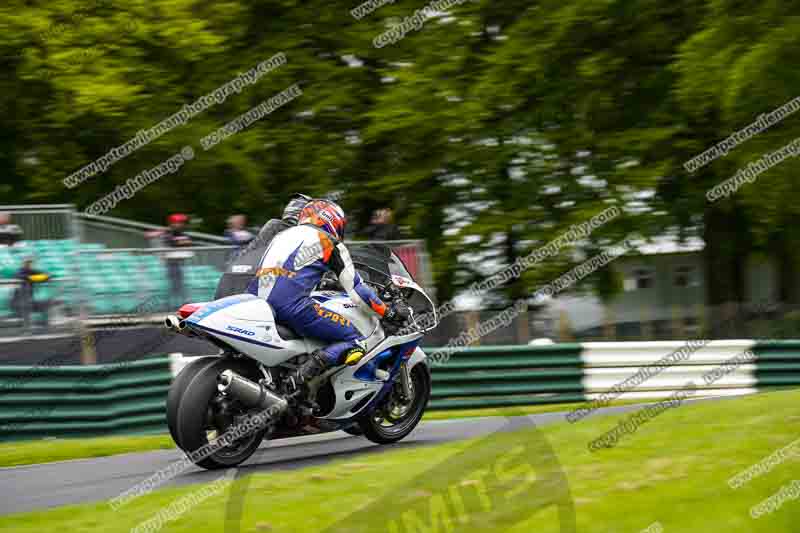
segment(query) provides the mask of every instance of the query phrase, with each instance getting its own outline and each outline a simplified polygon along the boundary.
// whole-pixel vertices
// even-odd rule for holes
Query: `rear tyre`
[[[256,382],[262,377],[255,363],[244,360],[236,360],[225,358],[199,369],[187,384],[177,412],[176,432],[182,449],[188,454],[197,451],[232,428],[248,418],[248,410],[232,399],[223,399],[217,389],[217,377],[222,371],[229,369]],[[228,468],[244,462],[257,450],[266,432],[266,428],[260,428],[247,434],[227,447],[219,449],[210,454],[203,453],[201,457],[192,460],[199,466],[208,469]]]
[[[182,447],[181,443],[178,438],[177,429],[177,423],[178,409],[186,387],[193,377],[203,368],[219,360],[219,357],[204,357],[195,360],[185,366],[175,378],[172,383],[169,390],[166,405],[166,412],[167,424],[171,435],[178,447]]]
[[[399,382],[394,384],[394,388],[383,401],[383,404],[360,420],[359,425],[368,439],[373,442],[380,444],[388,444],[400,441],[412,432],[422,418],[430,398],[431,388],[431,381],[429,369],[424,363],[418,363],[411,370],[410,375],[413,388],[413,397],[409,400],[403,401],[400,395],[401,389]]]

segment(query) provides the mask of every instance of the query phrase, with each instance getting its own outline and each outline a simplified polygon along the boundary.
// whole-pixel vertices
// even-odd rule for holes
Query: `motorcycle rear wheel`
[[[167,424],[171,435],[176,444],[181,447],[177,432],[177,423],[178,409],[186,386],[196,374],[206,366],[209,365],[220,358],[212,356],[197,359],[186,365],[175,378],[172,383],[169,390],[166,405],[166,412]]]
[[[224,418],[218,409],[220,394],[217,389],[217,377],[222,371],[229,369],[256,382],[261,376],[256,365],[244,360],[235,360],[224,358],[200,368],[185,385],[178,409],[175,429],[178,438],[176,442],[188,454],[200,450],[210,442],[224,434],[247,416],[246,410],[242,409],[234,413],[239,420],[228,420],[225,424],[219,421]],[[247,460],[258,448],[268,428],[262,428],[243,436],[227,447],[218,449],[211,453],[202,453],[200,457],[195,458],[189,457],[199,466],[208,469],[230,468]]]

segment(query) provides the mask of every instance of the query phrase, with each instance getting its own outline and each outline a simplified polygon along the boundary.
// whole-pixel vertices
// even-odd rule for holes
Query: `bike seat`
[[[298,340],[302,338],[293,330],[287,326],[283,324],[276,322],[276,329],[278,334],[282,339],[287,341],[292,340]]]
[[[273,316],[275,320],[275,327],[276,331],[280,338],[286,341],[295,340],[299,340],[303,338],[296,333],[293,329],[277,320],[277,316],[274,309],[271,304],[267,303],[272,311]]]

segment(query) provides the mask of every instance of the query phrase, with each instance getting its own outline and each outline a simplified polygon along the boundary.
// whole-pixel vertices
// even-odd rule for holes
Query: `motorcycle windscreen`
[[[389,284],[393,275],[404,277],[413,280],[412,276],[402,261],[388,246],[381,244],[361,243],[348,243],[348,249],[354,265],[364,281],[378,285],[385,286]]]

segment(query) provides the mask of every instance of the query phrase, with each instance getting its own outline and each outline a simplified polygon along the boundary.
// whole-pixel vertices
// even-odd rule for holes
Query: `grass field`
[[[158,435],[104,437],[92,438],[50,439],[45,440],[27,441],[0,444],[0,467],[16,466],[65,460],[108,456],[118,454],[176,448],[169,434]],[[436,420],[488,416],[511,416],[558,411],[567,411],[586,404],[575,403],[571,404],[556,404],[502,408],[430,412],[425,415],[425,420]]]
[[[586,445],[633,414],[629,413],[587,419],[573,425],[564,423],[434,447],[414,447],[293,471],[258,474],[243,478],[166,525],[164,531],[202,532],[209,531],[269,531],[292,532],[321,531],[338,522],[343,525],[334,531],[411,531],[391,520],[407,508],[416,511],[405,518],[437,527],[416,530],[454,531],[569,532],[559,528],[557,508],[549,505],[536,512],[537,502],[560,490],[544,463],[536,465],[534,478],[519,452],[544,435],[554,451],[566,477],[579,532],[639,532],[658,522],[664,532],[795,532],[800,522],[800,500],[784,502],[779,510],[753,521],[749,509],[800,476],[800,460],[794,455],[737,490],[730,489],[726,480],[800,438],[800,391],[766,393],[732,400],[686,404],[663,412],[621,439],[615,447],[591,453]],[[128,531],[183,496],[197,494],[198,485],[155,491],[113,512],[105,502],[0,518],[0,531],[29,532],[57,531]],[[226,505],[234,495],[242,495],[243,513],[225,527]],[[536,491],[525,490],[535,478]]]

